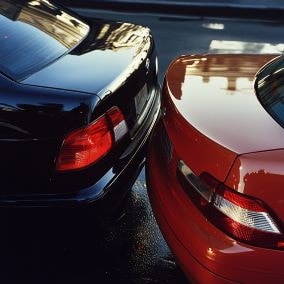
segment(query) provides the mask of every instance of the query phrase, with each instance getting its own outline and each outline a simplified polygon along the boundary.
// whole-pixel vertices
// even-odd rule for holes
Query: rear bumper
[[[8,195],[0,197],[0,207],[77,207],[87,207],[90,205],[96,209],[108,212],[116,210],[122,202],[127,192],[132,186],[140,172],[145,162],[145,156],[148,139],[160,113],[160,89],[158,88],[157,90],[149,112],[135,139],[128,149],[127,153],[123,153],[123,165],[118,172],[112,168],[107,171],[96,183],[89,187],[76,192],[65,194],[44,194],[22,195]]]
[[[166,161],[161,144],[159,124],[152,138],[147,156],[146,171],[147,184],[151,203],[160,228],[166,240],[171,248],[184,272],[190,280],[199,283],[280,283],[284,282],[284,276],[282,265],[284,258],[284,252],[254,247],[239,242],[227,236],[208,221],[193,204],[179,183],[176,177],[176,163],[178,159],[174,153],[171,161]]]

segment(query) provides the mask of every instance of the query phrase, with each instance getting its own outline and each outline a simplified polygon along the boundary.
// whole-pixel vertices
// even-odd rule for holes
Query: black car
[[[17,207],[52,207],[92,205],[108,215],[118,208],[140,171],[144,161],[144,152],[147,140],[159,114],[160,102],[159,86],[157,80],[157,59],[153,39],[148,28],[132,24],[85,18],[81,18],[62,7],[47,0],[0,0],[0,178],[0,206]]]

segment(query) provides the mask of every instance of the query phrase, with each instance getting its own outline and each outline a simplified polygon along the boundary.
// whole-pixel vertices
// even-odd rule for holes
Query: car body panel
[[[189,280],[199,283],[265,283],[269,282],[278,283],[282,283],[284,279],[284,275],[282,267],[283,259],[283,251],[254,247],[235,240],[224,233],[209,222],[188,197],[186,191],[178,180],[176,175],[177,167],[177,163],[180,158],[174,151],[170,162],[165,155],[165,151],[161,145],[161,140],[163,140],[163,124],[159,123],[152,138],[147,156],[146,173],[146,178],[150,200],[160,228],[164,236]]]
[[[173,145],[174,150],[178,156],[183,158],[186,163],[192,165],[192,170],[199,176],[202,172],[212,172],[217,179],[224,181],[237,155],[237,154],[211,140],[192,126],[179,112],[172,100],[172,96],[167,93],[167,89],[164,88],[163,106],[164,112],[164,116],[163,123],[170,140]],[[166,141],[161,141],[164,146]]]
[[[148,28],[126,23],[120,23],[95,19],[84,19],[62,7],[44,0],[28,1],[0,1],[7,10],[3,16],[12,21],[11,25],[28,25],[33,32],[46,33],[42,38],[49,38],[51,42],[58,41],[58,45],[66,45],[74,40],[82,27],[77,23],[85,23],[90,30],[86,37],[82,36],[83,40],[65,48],[66,52],[48,63],[35,69],[23,78],[13,77],[0,73],[0,152],[1,156],[0,175],[1,179],[0,206],[30,207],[76,205],[87,205],[101,201],[103,209],[111,211],[118,205],[131,187],[140,170],[145,158],[145,148],[151,131],[154,126],[160,111],[160,88],[157,77],[157,58],[154,41]],[[63,142],[67,135],[76,130],[87,126],[114,107],[116,107],[122,112],[128,131],[120,140],[116,141],[110,151],[99,160],[82,169],[67,171],[56,171],[56,162]],[[66,21],[66,25],[62,24],[63,33],[58,33],[57,23]],[[112,199],[113,205],[103,208],[105,199]],[[29,59],[23,52],[24,62],[28,63]],[[116,196],[116,201],[107,196]],[[0,41],[6,40],[5,35]],[[75,31],[70,26],[74,26]]]
[[[98,94],[102,99],[111,92],[114,92],[118,87],[122,85],[133,72],[140,67],[141,63],[145,61],[149,52],[152,48],[152,44],[149,29],[133,24],[112,22],[92,19],[93,20],[89,20],[91,30],[88,36],[82,44],[55,62],[28,77],[20,82],[23,84],[34,85],[60,89],[65,89],[83,92],[93,94]]]
[[[150,142],[146,166],[146,179],[150,200],[161,231],[189,280],[199,283],[280,283],[284,282],[283,262],[284,252],[280,245],[271,249],[254,245],[225,233],[215,225],[211,218],[218,210],[218,201],[216,197],[221,191],[224,184],[242,194],[246,194],[264,202],[268,213],[279,227],[280,235],[283,227],[283,195],[282,191],[284,148],[283,129],[262,106],[254,92],[255,73],[276,56],[272,55],[196,55],[180,57],[170,65],[165,78],[162,97],[162,118],[159,122]],[[183,181],[179,165],[182,160],[187,167],[186,177]],[[240,211],[224,206],[229,213],[235,214],[238,223]]]
[[[231,188],[236,190],[241,193],[256,197],[265,202],[283,222],[284,218],[283,206],[284,202],[284,196],[283,192],[284,184],[283,166],[284,156],[284,149],[271,151],[254,153],[239,156],[236,160],[225,182],[225,184]]]
[[[8,122],[18,127],[23,129],[26,134],[21,138],[50,138],[62,136],[74,129],[87,124],[91,121],[91,114],[101,100],[96,96],[73,91],[61,90],[55,90],[41,87],[21,85],[6,78],[0,74],[1,114],[1,122]],[[5,136],[5,132],[1,132],[0,139],[18,138],[13,136]],[[39,123],[34,123],[36,121]]]
[[[254,76],[261,67],[269,61],[273,59],[277,55],[222,55],[201,55],[185,56],[178,59],[171,64],[166,75],[167,89],[170,94],[177,111],[183,117],[195,128],[206,136],[220,145],[238,154],[275,149],[280,149],[284,147],[284,129],[265,111],[255,95],[254,86]]]
[[[16,192],[12,192],[9,186],[10,191],[1,193],[0,198],[0,207],[19,208],[27,208],[31,207],[35,208],[44,207],[52,208],[61,207],[67,208],[78,207],[87,207],[91,206],[92,210],[97,211],[98,215],[94,219],[109,217],[116,214],[116,210],[119,208],[125,197],[127,192],[132,186],[141,170],[144,165],[146,149],[148,145],[148,139],[155,125],[160,112],[160,98],[157,93],[146,121],[139,132],[134,144],[127,147],[125,151],[118,157],[113,156],[114,160],[109,163],[109,161],[103,169],[98,169],[98,167],[91,167],[88,172],[84,173],[80,172],[65,175],[67,177],[59,178],[56,182],[56,177],[53,176],[49,187],[51,187],[50,192],[45,192],[43,187],[42,193],[36,192],[30,192],[25,188],[21,188]],[[66,187],[69,191],[74,188],[73,192],[66,192]],[[32,184],[36,183],[34,176]]]
[[[55,91],[51,89],[39,87],[34,87],[21,85],[0,75],[0,95],[1,99],[0,108],[0,146],[1,159],[0,172],[2,184],[0,194],[24,193],[47,192],[52,178],[54,174],[55,161],[65,135],[75,129],[83,126],[89,123],[92,114],[100,101],[98,97],[72,91],[60,90]]]

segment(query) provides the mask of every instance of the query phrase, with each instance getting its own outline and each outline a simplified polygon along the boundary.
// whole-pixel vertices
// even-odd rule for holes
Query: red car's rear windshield
[[[264,67],[257,76],[256,85],[255,85],[258,98],[261,103],[268,113],[284,128],[284,56],[279,57],[271,63]]]
[[[0,72],[15,80],[19,80],[24,78],[45,66],[75,47],[87,34],[89,30],[89,26],[60,8],[52,4],[47,0],[33,0],[29,1],[17,0],[0,0]]]

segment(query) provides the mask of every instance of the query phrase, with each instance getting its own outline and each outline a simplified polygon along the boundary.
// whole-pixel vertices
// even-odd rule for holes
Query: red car
[[[196,56],[183,56],[177,59],[170,65],[164,80],[162,118],[158,124],[149,147],[146,171],[150,199],[159,225],[164,236],[189,280],[202,283],[284,283],[284,133],[284,58],[273,55],[200,55]]]

